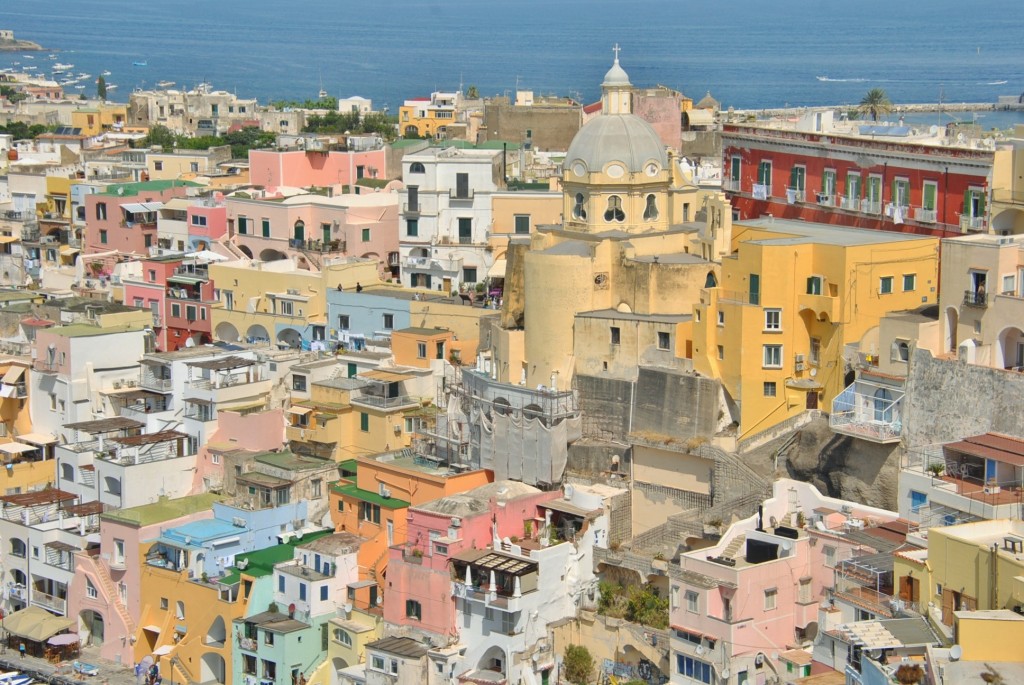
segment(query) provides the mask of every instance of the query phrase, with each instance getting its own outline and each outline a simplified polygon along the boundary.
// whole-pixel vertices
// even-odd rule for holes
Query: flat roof
[[[245,358],[235,355],[227,356],[203,361],[189,362],[188,366],[209,370],[219,371],[252,366],[256,364],[256,360],[249,358]]]
[[[420,336],[432,336],[448,334],[450,331],[438,328],[414,327],[407,327],[409,328],[400,329],[392,331],[392,335],[403,333]]]
[[[629,312],[621,312],[616,309],[604,309],[576,313],[576,317],[609,320],[640,321],[646,321],[654,323],[676,324],[692,320],[692,314],[672,315],[654,314],[648,315]]]
[[[1024,440],[1000,433],[987,433],[966,438],[962,440],[944,445],[943,449],[957,452],[1019,467],[1024,466]]]
[[[774,238],[761,238],[742,242],[766,245],[786,245],[810,243],[844,246],[852,246],[904,242],[909,241],[938,241],[936,237],[921,235],[878,230],[862,229],[789,219],[763,217],[755,219],[738,221],[734,223],[734,235],[740,232],[736,229],[746,226],[791,235]]]
[[[225,496],[212,493],[205,493],[182,498],[161,500],[154,503],[131,508],[105,512],[101,518],[105,520],[140,526],[147,526],[210,510],[213,504],[225,500]]]
[[[281,451],[279,452],[266,452],[255,456],[255,461],[266,465],[291,471],[298,471],[313,470],[336,467],[336,463],[331,460],[321,459],[304,455],[295,454],[289,451]]]
[[[332,554],[345,554],[357,551],[366,538],[347,531],[342,531],[314,539],[299,542],[296,546],[300,549]]]
[[[386,509],[392,510],[406,508],[410,506],[409,502],[392,497],[386,498],[375,492],[361,489],[354,483],[348,483],[344,484],[336,483],[331,487],[335,493],[358,500],[378,505]]]
[[[232,585],[238,582],[242,574],[257,578],[272,574],[276,564],[293,559],[296,545],[324,535],[330,535],[331,530],[304,534],[304,540],[300,541],[293,538],[291,541],[255,551],[236,555],[235,564],[219,582],[226,585]],[[244,569],[239,569],[238,564],[242,562],[246,563]]]
[[[132,322],[134,323],[112,325],[104,327],[85,323],[70,324],[61,326],[49,327],[48,331],[66,338],[70,338],[89,337],[119,333],[135,332],[142,331],[146,326],[141,322]]]
[[[67,424],[63,427],[90,433],[102,433],[122,430],[142,428],[145,424],[136,420],[124,417],[113,417],[102,419],[85,421]]]
[[[148,191],[153,192],[161,192],[176,187],[202,187],[202,184],[190,181],[174,179],[172,180],[158,180],[134,183],[116,184],[108,185],[105,191],[98,194],[106,196],[118,196],[131,198],[137,195]]]
[[[429,652],[429,648],[421,643],[411,638],[405,637],[390,637],[365,644],[366,648],[389,653],[395,655],[414,659],[422,657]]]
[[[542,493],[538,488],[517,481],[505,480],[499,480],[464,492],[442,497],[415,507],[415,510],[434,513],[449,516],[466,517],[480,514],[489,510],[489,502],[493,498],[498,502],[506,502],[520,497]]]

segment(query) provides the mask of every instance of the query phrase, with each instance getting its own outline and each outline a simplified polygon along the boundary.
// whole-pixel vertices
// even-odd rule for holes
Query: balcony
[[[342,240],[328,240],[330,241],[316,240],[289,239],[289,248],[306,251],[321,253],[338,253],[346,251],[346,242]]]
[[[797,303],[799,310],[808,309],[814,312],[819,318],[823,315],[827,315],[830,321],[835,321],[837,317],[837,304],[838,298],[826,295],[805,293],[798,295]]]
[[[816,200],[817,204],[827,207],[832,207],[836,206],[836,197],[834,194],[824,193],[816,193]]]
[[[421,215],[422,210],[421,205],[417,204],[403,203],[402,208],[402,214],[408,217],[417,217]]]
[[[987,219],[984,217],[979,217],[961,216],[960,221],[960,228],[961,232],[977,232],[987,230]]]
[[[963,306],[984,308],[988,306],[988,294],[982,290],[966,290],[964,294],[963,302]]]
[[[473,202],[475,191],[471,189],[463,189],[461,192],[456,189],[449,189],[449,201],[464,201]]]
[[[805,193],[804,189],[796,188],[786,188],[786,198],[788,203],[792,204],[798,202],[804,202],[805,198]]]
[[[914,219],[919,222],[926,223],[935,223],[937,219],[937,212],[933,209],[927,209],[923,208],[915,208],[914,215]]]
[[[740,192],[741,188],[741,181],[738,179],[724,179],[722,182],[722,187],[724,191],[733,192]]]
[[[386,410],[409,408],[419,406],[420,401],[417,397],[407,396],[385,397],[378,395],[362,395],[358,397],[351,397],[350,402],[354,405],[362,405],[378,409],[388,409]]]
[[[830,427],[834,432],[881,444],[887,444],[899,442],[901,438],[902,426],[901,410],[904,391],[902,387],[885,385],[858,379],[837,396],[833,401],[829,421]]]
[[[763,184],[754,184],[752,187],[752,195],[755,200],[767,200],[771,195],[771,186]]]
[[[140,377],[139,386],[143,389],[164,393],[171,392],[173,388],[173,381],[169,378],[160,378],[144,373]],[[155,323],[156,326],[160,325]]]
[[[43,608],[61,615],[65,615],[66,611],[67,599],[58,597],[36,590],[31,593],[31,604]]]

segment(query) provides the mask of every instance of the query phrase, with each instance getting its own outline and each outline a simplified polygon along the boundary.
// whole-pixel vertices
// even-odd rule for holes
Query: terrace
[[[833,400],[832,409],[829,419],[830,428],[835,432],[883,444],[900,442],[902,429],[902,404],[904,393],[903,387],[862,378],[858,378]]]
[[[537,590],[539,563],[515,554],[484,549],[466,551],[452,557],[453,596],[483,603],[509,612],[520,611],[520,597]]]

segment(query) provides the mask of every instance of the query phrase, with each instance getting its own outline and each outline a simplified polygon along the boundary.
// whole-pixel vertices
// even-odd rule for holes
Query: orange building
[[[394,331],[391,337],[391,347],[396,365],[418,368],[430,368],[433,360],[445,360],[449,358],[453,349],[453,333],[449,330],[429,328],[412,327]]]
[[[380,605],[389,547],[406,543],[407,508],[472,489],[493,481],[493,473],[487,470],[457,471],[447,465],[417,454],[411,448],[372,456],[361,457],[340,463],[343,478],[332,485],[330,495],[331,517],[336,530],[356,533],[365,539],[357,555],[361,582],[354,589],[350,586],[350,601],[362,609]]]

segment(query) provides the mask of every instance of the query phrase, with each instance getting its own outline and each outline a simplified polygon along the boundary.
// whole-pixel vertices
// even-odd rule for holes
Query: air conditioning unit
[[[803,354],[797,353],[799,354],[795,354],[795,361],[797,364],[801,364],[805,362],[805,355]]]
[[[242,528],[246,527],[246,520],[242,517],[234,517],[232,520],[232,525],[236,527],[240,527]]]
[[[287,289],[286,292],[290,295],[295,295],[295,296],[299,295],[299,290],[297,289]]]
[[[136,387],[138,383],[139,382],[135,379],[131,379],[127,381],[126,382],[127,387],[132,388]]]
[[[1001,493],[1001,486],[994,484],[984,485],[983,491],[985,495],[993,495]]]
[[[457,517],[452,517],[450,521],[450,526],[453,528],[457,528],[461,527],[461,519]]]
[[[391,497],[391,490],[385,487],[382,487],[380,492],[380,496],[386,499],[387,499]]]
[[[806,367],[805,363],[803,362],[797,362],[795,365],[795,370],[799,372],[804,371]]]
[[[120,381],[114,381],[113,384],[113,389],[118,390],[122,388],[122,382]]]

